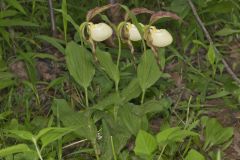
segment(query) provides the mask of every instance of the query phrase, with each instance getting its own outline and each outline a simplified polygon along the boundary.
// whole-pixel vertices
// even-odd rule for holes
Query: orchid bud
[[[152,26],[151,26],[149,30],[150,37],[152,45],[156,47],[165,47],[171,44],[173,40],[173,39],[170,33],[165,29],[156,29],[156,27]]]
[[[142,39],[140,34],[137,28],[134,24],[128,23],[127,22],[126,27],[129,35],[128,39],[129,37],[129,40],[134,41],[138,41]],[[144,25],[140,23],[141,27],[142,26]]]
[[[94,24],[90,22],[89,24],[88,22],[88,32],[91,39],[97,42],[100,42],[105,40],[109,38],[113,33],[113,31],[111,27],[105,23],[102,23]]]

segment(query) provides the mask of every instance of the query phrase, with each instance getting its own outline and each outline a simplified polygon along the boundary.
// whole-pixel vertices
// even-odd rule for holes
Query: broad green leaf
[[[184,139],[189,136],[198,136],[198,134],[194,132],[187,130],[180,130],[175,132],[169,136],[169,140],[175,142],[183,142]]]
[[[7,133],[9,133],[13,135],[15,136],[13,137],[16,137],[26,140],[32,141],[33,136],[34,137],[32,133],[28,131],[20,130],[7,130]]]
[[[119,119],[125,126],[128,131],[133,135],[137,135],[137,133],[138,133],[140,129],[144,129],[142,125],[142,117],[144,116],[139,116],[134,113],[133,110],[133,106],[132,106],[125,104],[125,105],[120,107],[118,111],[118,114],[120,119]]]
[[[121,104],[122,102],[122,100],[120,96],[115,92],[113,93],[108,94],[106,97],[105,97],[97,102],[98,103],[94,105],[93,108],[100,110],[102,110],[106,109],[110,106],[115,104],[116,105]]]
[[[142,111],[141,111],[144,116],[144,114],[153,113],[158,113],[164,111],[166,111],[171,106],[171,102],[167,99],[162,99],[158,101],[156,100],[152,100],[145,103],[140,107]]]
[[[63,136],[73,131],[73,129],[67,128],[63,128],[49,127],[51,128],[46,128],[40,131],[36,138],[41,140],[42,144],[42,148],[55,141],[56,140],[57,140]]]
[[[85,47],[81,46],[74,42],[71,42],[67,44],[66,53],[66,61],[68,69],[71,75],[79,85],[86,89],[90,84],[92,80],[95,73],[95,69],[92,63],[92,58],[91,54]]]
[[[212,66],[213,65],[214,65],[216,57],[215,52],[215,46],[214,48],[213,44],[210,44],[207,55],[208,59],[208,60]]]
[[[143,55],[141,58],[140,64],[138,65],[137,72],[137,76],[140,86],[142,90],[142,91],[146,91],[146,89],[150,87],[160,78],[161,74],[161,73],[158,66],[153,54],[151,50],[147,50]]]
[[[104,70],[110,78],[114,81],[116,85],[118,85],[120,78],[119,70],[118,70],[117,66],[113,63],[111,55],[108,52],[102,51],[99,49],[96,50],[96,55],[98,60],[100,64],[103,68]]]
[[[67,102],[63,99],[55,99],[52,107],[53,113],[56,117],[58,113],[59,114],[59,118],[65,127],[78,128],[73,132],[76,133],[79,137],[83,138],[83,137],[93,141],[95,140],[97,134],[97,130],[95,125],[90,115],[84,112],[77,112],[72,110]]]
[[[185,159],[186,160],[205,160],[204,156],[202,154],[197,151],[193,149],[191,149],[188,153]]]
[[[166,145],[173,142],[183,142],[184,139],[189,136],[198,136],[198,134],[194,132],[187,130],[182,130],[178,127],[176,127],[172,128],[166,129],[157,134],[156,139],[157,137],[157,141],[159,145]]]
[[[127,87],[123,89],[121,93],[121,97],[125,103],[126,102],[127,102],[133,99],[138,97],[141,93],[141,89],[139,84],[137,78],[133,78],[131,82],[126,86]]]
[[[65,50],[63,46],[60,44],[63,43],[61,40],[54,38],[44,35],[40,35],[40,36],[35,37],[39,39],[47,42],[59,50],[61,53],[65,54]]]
[[[121,125],[118,121],[110,120],[109,119],[108,123],[104,120],[103,119],[102,135],[103,135],[102,140],[103,143],[100,143],[101,151],[102,153],[100,159],[103,160],[112,160],[113,154],[112,148],[111,137],[112,135],[112,140],[114,147],[116,155],[118,155],[126,145],[128,141],[131,136],[131,134],[124,129],[126,128],[121,127]]]
[[[150,134],[145,131],[141,130],[140,130],[136,138],[135,146],[134,151],[136,155],[142,155],[151,156],[153,152],[157,149],[157,143],[155,137]]]
[[[166,129],[160,132],[156,135],[157,143],[161,144],[165,144],[166,142],[167,141],[168,141],[169,136],[175,132],[179,131],[181,129],[179,127],[176,127],[172,128]]]
[[[205,150],[209,149],[210,148],[214,145],[220,145],[230,140],[230,139],[233,135],[233,128],[231,127],[226,128],[222,127],[220,123],[214,118],[210,118],[208,119],[204,118],[206,127],[204,134],[205,132],[205,142],[203,148]]]
[[[7,3],[12,6],[18,10],[22,13],[26,15],[26,12],[22,6],[19,2],[20,1],[14,0],[7,0]]]
[[[215,33],[216,36],[226,36],[237,33],[240,33],[240,30],[236,30],[229,28],[224,28],[220,30]]]
[[[24,26],[34,27],[38,27],[38,25],[34,23],[27,21],[26,21],[19,19],[0,19],[0,27],[6,27],[19,26],[26,27]]]
[[[27,152],[31,151],[29,147],[25,144],[19,144],[17,145],[11,146],[0,150],[0,157],[4,157],[10,155],[23,152]]]

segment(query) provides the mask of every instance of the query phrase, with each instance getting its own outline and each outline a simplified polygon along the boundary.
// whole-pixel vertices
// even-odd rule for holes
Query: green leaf
[[[208,119],[204,118],[205,123],[206,127],[205,132],[205,142],[203,148],[204,150],[208,150],[210,148],[214,145],[220,145],[230,140],[230,139],[233,135],[233,128],[231,127],[226,128],[222,127],[220,123],[214,118],[210,118]]]
[[[231,93],[225,90],[224,90],[222,91],[221,91],[217,93],[206,97],[208,99],[214,99],[224,97],[230,94],[231,94]]]
[[[25,144],[19,144],[17,145],[11,146],[0,150],[0,157],[4,157],[10,155],[23,152],[27,152],[31,151],[27,145]]]
[[[52,107],[53,113],[56,117],[59,113],[59,118],[61,122],[62,122],[64,126],[74,128],[78,128],[73,132],[76,133],[79,137],[83,138],[83,137],[93,141],[95,140],[97,134],[97,130],[95,125],[90,115],[84,112],[76,112],[72,110],[67,102],[63,99],[55,99]]]
[[[167,99],[162,99],[158,101],[156,100],[152,100],[145,103],[141,106],[142,110],[143,113],[141,114],[156,113],[158,113],[166,110],[170,108],[171,104],[171,102]]]
[[[121,93],[121,97],[125,103],[126,102],[127,102],[133,99],[138,97],[141,93],[141,89],[139,84],[137,78],[133,78],[131,82],[126,86],[127,87],[123,89]]]
[[[16,85],[16,81],[12,78],[14,78],[14,75],[8,72],[0,72],[0,90],[14,85],[15,83]]]
[[[155,137],[150,134],[145,131],[141,130],[140,130],[137,136],[135,145],[134,152],[137,154],[135,155],[140,155],[140,156],[142,155],[151,156],[153,152],[157,149],[157,143]]]
[[[27,21],[26,21],[19,19],[0,19],[0,27],[6,27],[19,26],[26,27],[24,26],[34,27],[38,27],[38,25],[34,23]]]
[[[17,15],[19,12],[15,10],[11,10],[9,9],[7,10],[2,10],[0,15],[0,19],[2,19],[6,17],[9,17]]]
[[[100,64],[103,68],[104,70],[110,78],[114,81],[116,85],[118,85],[120,78],[120,76],[119,71],[117,66],[113,63],[111,55],[108,52],[102,51],[99,49],[96,50],[96,55],[98,60]]]
[[[26,12],[20,3],[16,0],[7,0],[7,3],[12,6],[18,10],[22,13],[26,15]]]
[[[43,35],[42,35],[35,37],[39,39],[47,42],[56,48],[62,53],[65,54],[65,50],[63,46],[60,44],[63,43],[61,40],[47,36]]]
[[[220,30],[215,33],[216,36],[228,36],[232,34],[239,33],[240,33],[240,30],[236,30],[229,28],[224,28]]]
[[[67,44],[66,53],[66,61],[68,69],[71,75],[79,85],[86,89],[90,84],[92,80],[95,73],[95,69],[92,63],[92,58],[91,54],[85,47],[81,46],[74,42],[71,42]]]
[[[58,139],[67,134],[73,131],[73,129],[67,128],[62,128],[52,127],[48,127],[50,128],[45,128],[40,131],[36,137],[37,140],[40,139],[42,143],[42,148],[53,142]]]
[[[172,128],[166,129],[162,131],[156,135],[157,143],[162,144],[166,145],[165,144],[167,140],[168,141],[169,136],[175,132],[180,130],[180,128],[179,127],[176,127]]]
[[[137,76],[140,86],[142,90],[142,91],[146,91],[146,89],[150,87],[160,78],[161,74],[161,73],[158,66],[156,61],[151,50],[147,50],[143,55],[137,69]]]
[[[194,132],[187,130],[182,130],[178,127],[173,127],[175,128],[171,128],[161,131],[163,132],[158,133],[156,137],[157,138],[157,142],[162,145],[165,145],[172,142],[183,142],[184,139],[189,136],[198,136],[198,134]]]
[[[0,113],[0,120],[4,120],[10,115],[14,112],[10,111],[5,111],[7,112]]]
[[[134,113],[133,108],[134,107],[126,104],[120,108],[119,109],[118,114],[120,119],[119,119],[124,125],[129,132],[133,135],[137,135],[137,133],[138,133],[140,129],[144,129],[142,125],[142,120],[143,116],[138,116]]]
[[[216,57],[215,52],[215,46],[214,48],[213,44],[210,44],[207,55],[208,59],[208,60],[212,66],[213,65],[214,65]]]
[[[26,140],[32,141],[33,136],[34,137],[32,133],[28,131],[20,130],[7,130],[7,132],[14,135],[14,137],[16,137]]]
[[[197,151],[193,149],[191,149],[188,153],[188,154],[185,159],[186,160],[205,160],[204,156]]]

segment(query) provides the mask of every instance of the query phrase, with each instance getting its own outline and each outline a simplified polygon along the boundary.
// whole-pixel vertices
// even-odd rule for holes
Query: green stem
[[[143,104],[145,96],[145,89],[142,94],[141,103],[142,104]]]
[[[114,158],[114,160],[118,160],[117,159],[114,146],[113,139],[111,135],[111,142],[112,150]]]
[[[119,68],[120,59],[121,55],[121,40],[118,34],[117,39],[118,37],[118,47],[119,47],[117,61],[117,68]]]
[[[32,138],[32,140],[36,149],[38,155],[40,159],[40,160],[44,160],[43,159],[41,155],[41,153],[36,142],[36,139],[34,138]]]
[[[99,160],[98,150],[97,147],[96,142],[93,142],[93,146],[95,151],[96,160]]]
[[[158,158],[158,160],[161,160],[162,155],[166,147],[166,146],[165,144]]]
[[[85,99],[86,107],[89,107],[88,94],[87,88],[84,88],[85,92]]]
[[[118,94],[118,83],[120,82],[116,82],[115,85],[115,89]]]

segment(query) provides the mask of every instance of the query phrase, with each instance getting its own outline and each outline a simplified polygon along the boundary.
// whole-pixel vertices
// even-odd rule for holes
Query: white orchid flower
[[[105,40],[109,38],[113,33],[113,31],[111,27],[105,23],[102,23],[94,24],[91,22],[89,22],[88,25],[88,32],[91,39],[97,42],[100,42]]]
[[[149,28],[149,32],[150,36],[149,34],[151,41],[152,45],[156,47],[165,47],[169,45],[173,42],[173,38],[171,34],[165,29],[156,29],[156,27],[152,26]]]
[[[135,25],[128,22],[127,24],[126,22],[126,27],[128,31],[129,37],[128,36],[129,40],[134,41],[138,41],[142,39],[140,34],[136,26]],[[144,25],[140,23],[140,24],[143,28]]]

